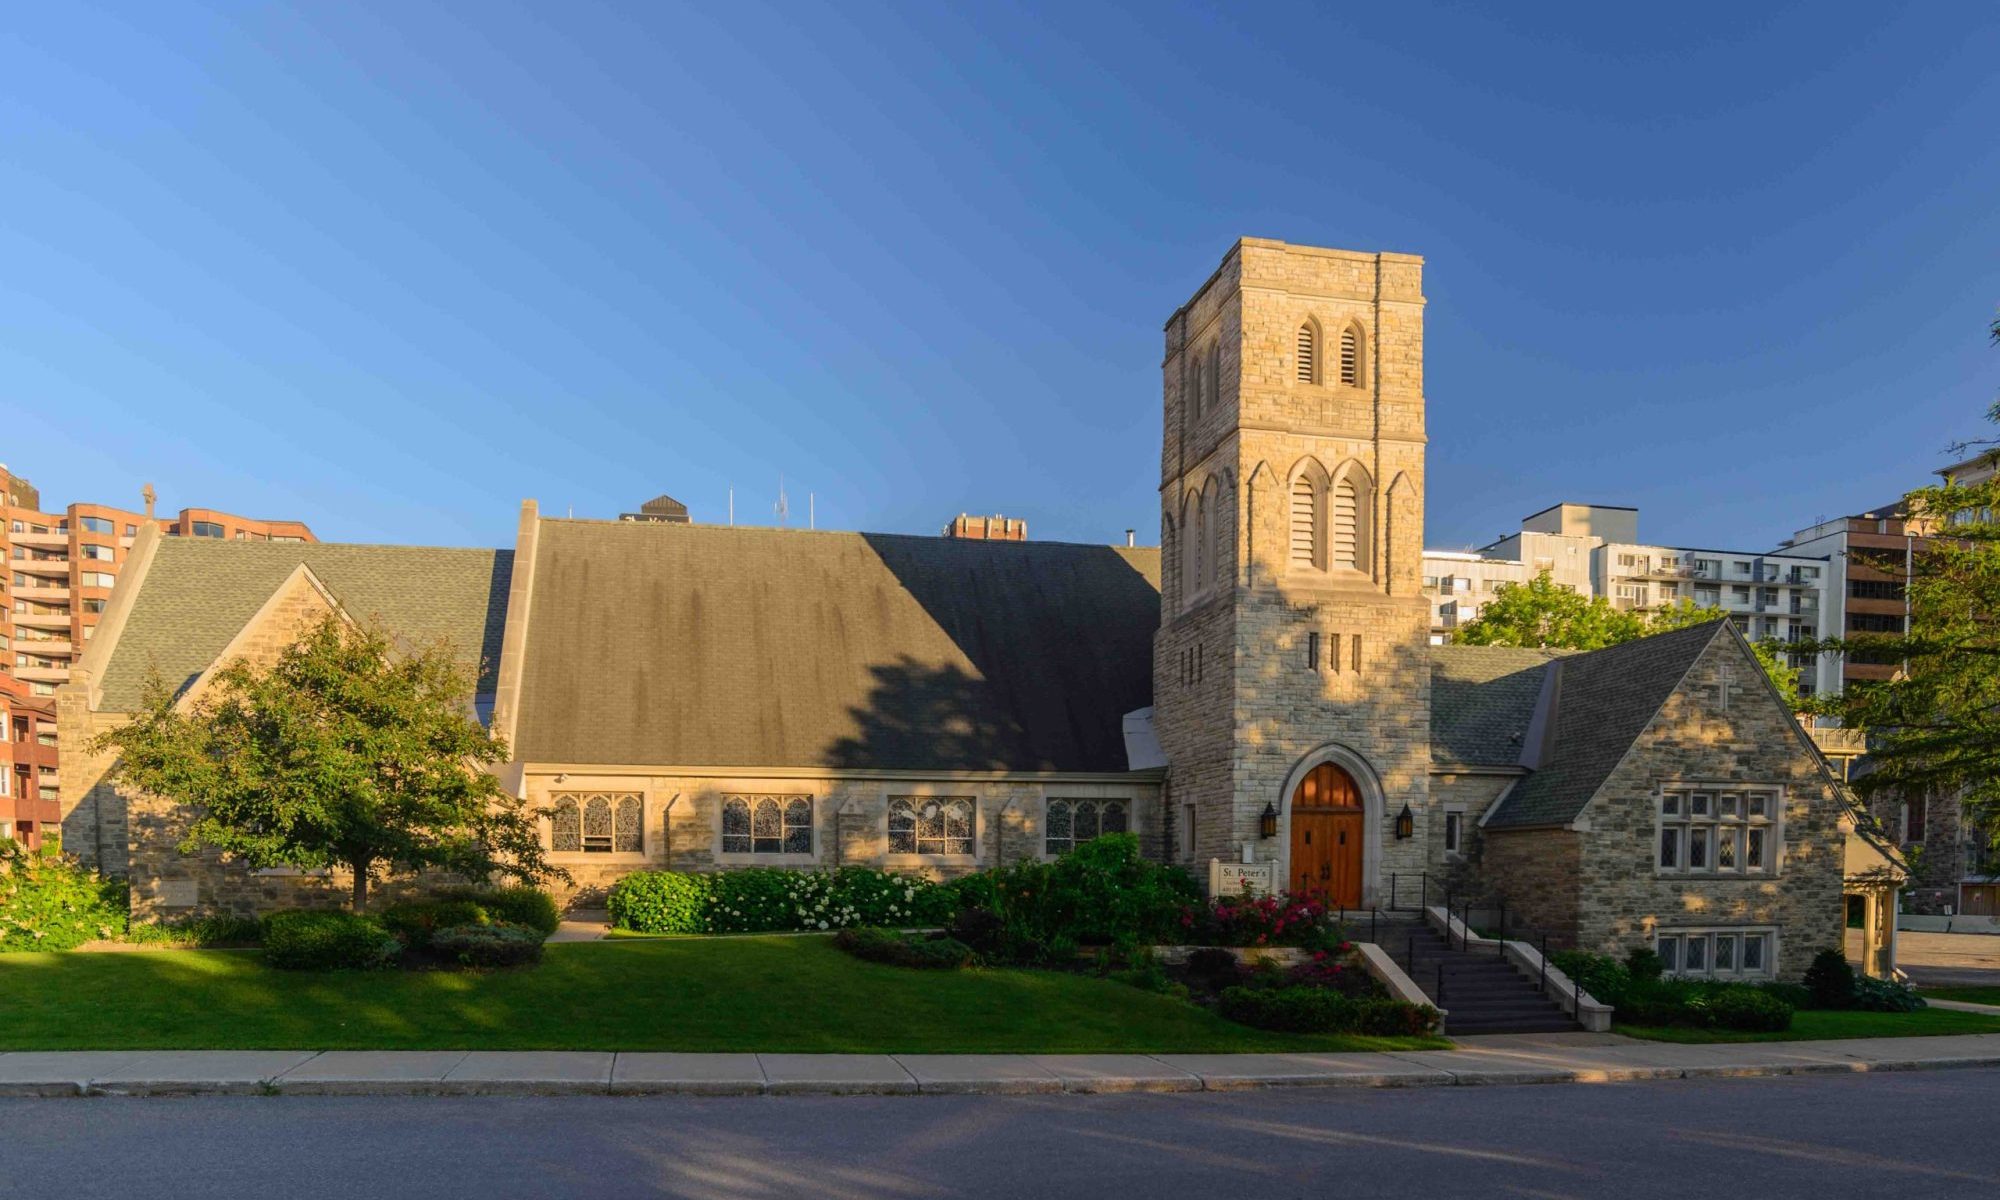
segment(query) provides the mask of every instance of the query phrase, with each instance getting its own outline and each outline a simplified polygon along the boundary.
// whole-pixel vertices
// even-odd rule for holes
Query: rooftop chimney
[[[1126,547],[1131,548],[1136,546],[1136,530],[1128,527],[1125,531],[1125,543]]]
[[[1026,520],[1009,518],[999,515],[976,517],[961,513],[953,522],[946,526],[942,533],[943,537],[982,540],[1026,541]]]

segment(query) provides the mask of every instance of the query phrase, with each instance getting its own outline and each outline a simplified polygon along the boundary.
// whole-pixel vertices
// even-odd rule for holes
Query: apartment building
[[[143,512],[95,503],[74,503],[59,511],[44,511],[39,491],[27,480],[0,466],[0,489],[6,503],[0,510],[0,557],[6,564],[0,582],[0,696],[7,707],[7,795],[0,803],[0,833],[31,833],[38,841],[42,809],[60,799],[53,697],[94,633],[129,550],[144,524],[157,525],[165,535],[193,538],[293,542],[317,540],[303,522],[257,520],[207,508],[184,508],[174,517],[156,516],[152,486],[142,489]]]
[[[1474,552],[1427,550],[1422,555],[1422,588],[1431,605],[1431,644],[1447,643],[1458,627],[1478,618],[1487,602],[1505,585],[1523,583],[1530,578],[1526,565],[1518,559],[1488,558]]]
[[[1900,500],[1876,509],[1830,520],[1798,531],[1779,548],[1787,555],[1804,555],[1826,561],[1821,627],[1829,638],[1864,633],[1900,634],[1907,631],[1908,611],[1904,588],[1916,553],[1923,543],[1920,526],[1908,520],[1906,505]],[[1872,662],[1860,654],[1822,654],[1815,665],[1816,691],[1835,694],[1853,681],[1888,679],[1897,669],[1901,660],[1884,657]]]
[[[1793,643],[1819,637],[1823,591],[1829,567],[1826,558],[1807,554],[1776,554],[1615,542],[1595,548],[1592,559],[1593,590],[1620,609],[1647,613],[1689,601],[1699,607],[1724,610],[1748,640]],[[1808,655],[1794,655],[1790,663],[1800,670],[1800,693],[1811,694],[1821,689],[1817,663]]]

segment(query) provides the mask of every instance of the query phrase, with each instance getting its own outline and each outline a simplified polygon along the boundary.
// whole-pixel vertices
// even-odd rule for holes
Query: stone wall
[[[856,865],[890,869],[941,879],[1045,856],[1045,805],[1049,799],[1124,800],[1143,852],[1157,860],[1164,852],[1159,782],[1150,777],[1069,782],[1033,780],[896,780],[819,777],[725,777],[623,773],[567,773],[560,784],[550,771],[529,771],[526,788],[531,808],[544,809],[558,792],[638,792],[643,798],[643,852],[638,854],[570,853],[552,855],[550,860],[572,873],[573,883],[552,888],[566,902],[583,905],[599,902],[611,883],[636,870],[708,871],[763,866],[809,869]],[[729,795],[808,796],[813,801],[814,851],[806,855],[726,854],[721,853],[721,805]],[[887,812],[891,796],[972,797],[976,810],[974,854],[948,857],[893,855],[888,852]]]
[[[1509,928],[1517,936],[1531,938],[1547,934],[1551,949],[1577,947],[1583,900],[1579,884],[1583,871],[1584,837],[1567,829],[1499,829],[1482,831],[1478,852],[1476,880],[1485,901],[1506,904]]]
[[[1650,942],[1656,930],[1686,927],[1774,926],[1779,930],[1777,972],[1784,978],[1800,977],[1816,950],[1842,945],[1844,853],[1840,800],[1782,704],[1771,691],[1753,657],[1733,638],[1717,637],[1589,804],[1581,821],[1578,941],[1583,948],[1619,955]],[[1666,784],[1771,785],[1784,788],[1778,876],[1771,878],[1661,876],[1656,872],[1658,794]]]

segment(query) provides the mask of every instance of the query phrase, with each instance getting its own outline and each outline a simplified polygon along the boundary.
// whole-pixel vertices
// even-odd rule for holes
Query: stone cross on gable
[[[1724,711],[1728,711],[1731,685],[1733,681],[1733,668],[1731,664],[1723,663],[1719,669],[1718,693],[1717,698],[1718,707]]]

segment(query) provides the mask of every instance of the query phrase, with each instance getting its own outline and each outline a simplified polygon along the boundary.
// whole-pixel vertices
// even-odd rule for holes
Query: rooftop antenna
[[[777,499],[774,505],[774,512],[781,527],[785,525],[789,510],[788,503],[784,489],[782,473],[779,477],[779,482]]]

